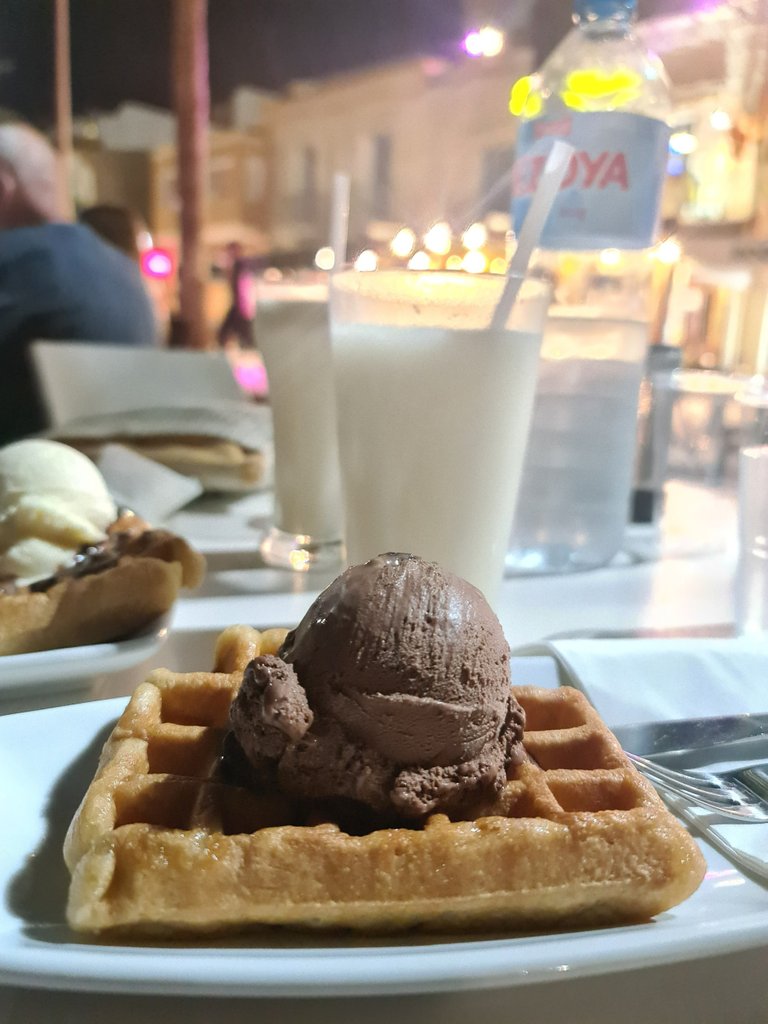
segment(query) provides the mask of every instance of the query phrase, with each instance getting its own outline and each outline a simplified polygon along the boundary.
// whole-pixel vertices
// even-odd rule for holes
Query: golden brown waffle
[[[267,467],[267,459],[262,451],[248,449],[235,442],[212,438],[160,435],[144,438],[132,436],[117,435],[96,440],[67,436],[66,443],[78,449],[92,459],[97,459],[105,443],[118,443],[181,474],[195,477],[207,491],[247,491],[255,489],[264,479]]]
[[[123,555],[113,567],[78,577],[65,577],[45,591],[35,592],[25,588],[16,593],[0,594],[0,655],[16,654],[112,641],[131,635],[148,625],[171,608],[181,587],[199,586],[205,571],[205,559],[181,538],[164,531],[153,531],[151,541],[140,555]],[[137,517],[117,521],[114,528],[125,529],[137,536],[150,527]]]
[[[492,815],[457,823],[438,813],[419,829],[397,828],[350,836],[332,822],[310,825],[295,821],[297,809],[281,796],[264,797],[220,780],[216,771],[231,702],[247,662],[258,653],[275,653],[286,631],[232,627],[219,638],[214,673],[175,674],[160,669],[138,688],[104,748],[95,777],[71,825],[65,844],[65,858],[72,875],[67,915],[71,926],[79,931],[142,935],[216,933],[270,924],[380,932],[420,927],[445,932],[498,928],[526,930],[645,920],[683,901],[703,878],[704,860],[694,842],[632,765],[586,699],[574,689],[514,688],[528,718],[525,745],[531,759],[516,769]]]

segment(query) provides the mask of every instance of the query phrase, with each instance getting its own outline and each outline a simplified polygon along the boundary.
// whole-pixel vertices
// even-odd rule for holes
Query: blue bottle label
[[[642,115],[624,112],[568,112],[557,118],[538,118],[522,124],[518,135],[512,185],[512,218],[515,231],[519,232],[551,146],[556,138],[568,141],[576,150],[542,235],[541,246],[556,250],[578,250],[607,248],[640,249],[653,244],[656,229],[667,160],[669,129],[662,121]]]

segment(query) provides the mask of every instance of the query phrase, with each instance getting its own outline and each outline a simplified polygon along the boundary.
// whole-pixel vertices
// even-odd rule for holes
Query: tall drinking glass
[[[768,631],[768,444],[741,448],[739,456],[738,493],[738,520],[739,550],[735,597],[736,626],[740,634],[765,635]]]
[[[761,375],[748,380],[736,395],[736,406],[740,410],[738,468],[738,564],[735,583],[735,618],[739,634],[768,636],[768,385],[765,377]]]
[[[638,397],[648,348],[648,325],[642,320],[567,309],[559,305],[550,312],[544,333],[530,438],[522,475],[522,496],[511,531],[506,567],[511,574],[563,573],[606,565],[621,548],[628,523],[636,447]]]
[[[341,506],[338,455],[328,319],[327,287],[325,283],[260,283],[257,293],[256,338],[265,363],[273,418],[275,455],[275,522],[262,541],[260,552],[268,564],[300,571],[338,566],[341,559]]]
[[[347,559],[352,565],[387,551],[408,551],[440,564],[478,586],[493,601],[502,577],[509,525],[516,501],[533,400],[541,335],[549,297],[548,284],[526,279],[504,329],[489,326],[506,280],[502,276],[396,270],[361,272],[349,270],[333,276],[331,286],[331,330],[337,407]]]

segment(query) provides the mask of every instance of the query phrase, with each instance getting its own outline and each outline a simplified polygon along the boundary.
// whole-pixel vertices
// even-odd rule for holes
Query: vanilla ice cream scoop
[[[117,517],[116,506],[98,469],[85,455],[66,445],[45,439],[26,439],[0,449],[0,576],[16,576],[22,584],[51,575],[59,567],[71,562],[77,550],[84,544],[97,543],[105,538],[107,528]]]

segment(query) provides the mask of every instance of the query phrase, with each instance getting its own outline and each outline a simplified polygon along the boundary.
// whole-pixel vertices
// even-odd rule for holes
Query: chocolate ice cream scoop
[[[291,665],[274,656],[268,655],[254,658],[247,667],[239,696],[231,708],[231,723],[246,756],[253,762],[261,758],[280,759],[288,745],[301,739],[312,724],[313,714],[307,702],[306,696]]]
[[[285,793],[309,799],[347,797],[384,813],[412,819],[440,810],[456,816],[503,788],[509,766],[522,760],[523,713],[510,691],[509,650],[499,622],[479,590],[436,565],[409,554],[385,554],[344,572],[318,597],[296,629],[289,633],[278,654],[287,671],[293,700],[301,702],[295,687],[305,696],[310,722],[300,736],[282,733],[278,743],[263,728],[267,702],[259,676],[250,666],[232,711],[232,728],[254,769],[268,761]],[[244,707],[265,709],[244,713]]]

